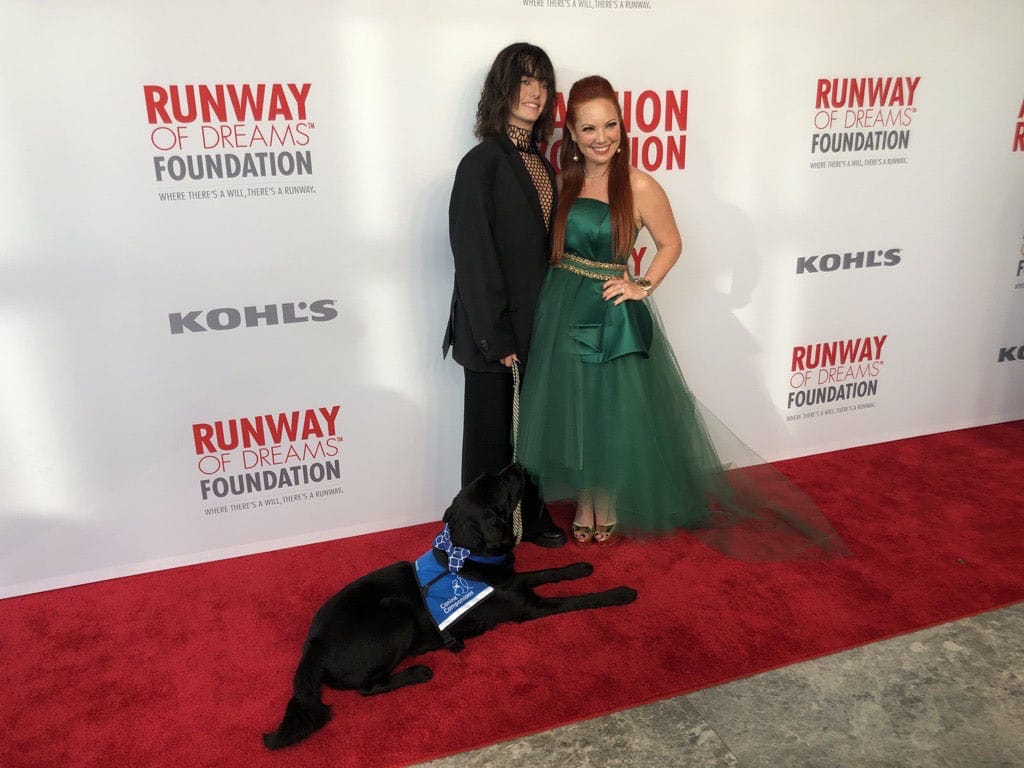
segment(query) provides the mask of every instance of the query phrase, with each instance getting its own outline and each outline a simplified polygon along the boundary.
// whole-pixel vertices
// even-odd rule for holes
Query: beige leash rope
[[[512,365],[513,379],[512,435],[513,453],[513,461],[518,462],[517,448],[520,400],[520,364],[517,359]],[[513,512],[513,530],[517,544],[521,541],[523,532],[522,521],[521,498]]]

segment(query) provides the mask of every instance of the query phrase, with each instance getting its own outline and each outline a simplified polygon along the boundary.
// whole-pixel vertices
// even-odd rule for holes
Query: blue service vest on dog
[[[471,580],[450,571],[438,562],[432,551],[428,551],[414,562],[417,577],[426,606],[439,630],[444,630],[493,593],[495,589],[485,583]]]

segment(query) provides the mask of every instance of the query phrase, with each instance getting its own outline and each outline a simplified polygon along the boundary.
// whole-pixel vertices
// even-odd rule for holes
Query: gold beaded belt
[[[594,261],[586,259],[576,254],[564,253],[561,260],[556,266],[556,268],[564,269],[578,275],[603,282],[611,278],[621,277],[625,268],[624,264]]]

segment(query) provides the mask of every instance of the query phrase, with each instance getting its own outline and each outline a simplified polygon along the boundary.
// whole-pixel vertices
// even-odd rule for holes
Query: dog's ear
[[[443,520],[449,527],[452,542],[459,546],[471,549],[478,547],[481,541],[481,536],[479,530],[479,519],[482,513],[475,499],[479,485],[479,481],[475,481],[458,493],[443,516]]]
[[[454,513],[455,508],[457,499],[457,496],[453,501],[451,505],[446,509],[442,518],[442,522],[449,523]]]
[[[507,500],[508,511],[511,519],[511,513],[521,501],[525,487],[525,473],[522,467],[518,463],[514,463],[504,469],[501,475]]]
[[[475,521],[462,515],[453,515],[448,522],[451,540],[454,544],[471,550],[477,548],[480,537],[478,531],[478,527]]]
[[[481,532],[486,547],[491,550],[496,550],[509,546],[512,541],[512,537],[510,520],[506,510],[499,508],[491,508],[485,512],[481,520]]]

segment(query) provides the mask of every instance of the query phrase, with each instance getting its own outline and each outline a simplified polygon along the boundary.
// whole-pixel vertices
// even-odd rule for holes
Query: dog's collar
[[[433,547],[447,554],[448,558],[448,571],[454,575],[460,571],[466,560],[482,564],[500,564],[508,558],[507,554],[494,556],[474,555],[469,548],[456,546],[452,543],[449,526],[445,524],[444,529],[434,540]]]
[[[489,556],[470,554],[467,559],[473,562],[484,564],[499,564],[505,562],[508,558],[507,554],[493,556]]]

